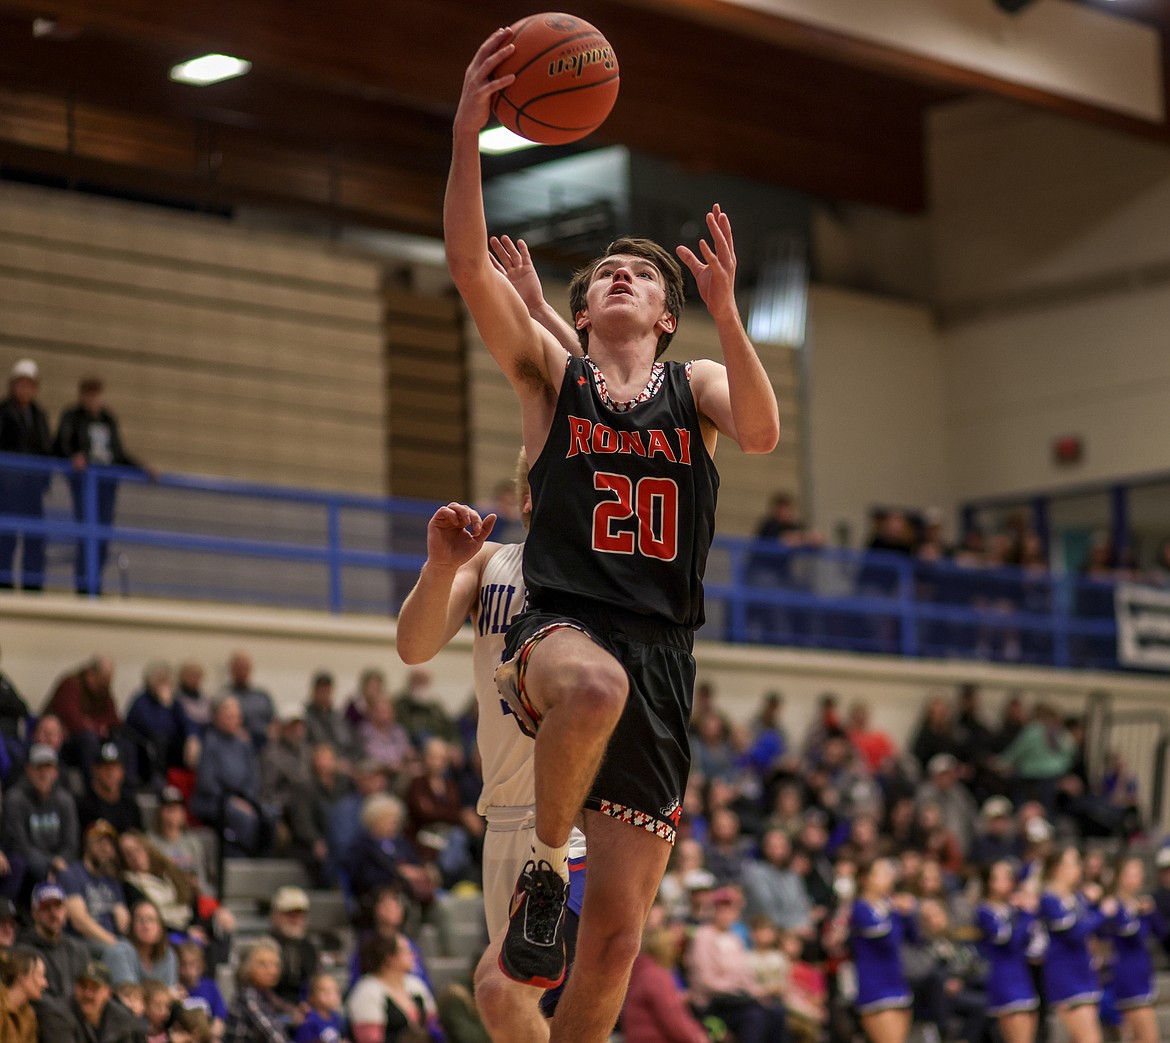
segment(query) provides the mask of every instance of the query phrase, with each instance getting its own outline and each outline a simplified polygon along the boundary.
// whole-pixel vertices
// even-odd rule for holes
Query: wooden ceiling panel
[[[338,218],[438,234],[450,128],[465,65],[489,31],[542,6],[506,0],[247,0],[202,0],[197,4],[160,4],[155,0],[45,0],[44,6],[0,0],[0,88],[23,98],[18,115],[0,111],[0,163],[31,160],[29,149],[73,154],[49,165],[101,163],[104,175],[116,178],[120,168],[136,179],[175,179],[174,188],[228,205],[247,197],[322,209]],[[972,89],[930,69],[889,69],[841,39],[797,31],[753,11],[732,18],[718,0],[574,0],[573,11],[602,27],[621,57],[622,91],[612,116],[595,136],[597,143],[617,143],[700,170],[739,175],[816,194],[914,211],[924,207],[923,112],[934,103]],[[235,54],[255,63],[247,77],[203,89],[168,82],[169,65],[209,49]],[[59,32],[34,40],[32,17],[55,16]]]

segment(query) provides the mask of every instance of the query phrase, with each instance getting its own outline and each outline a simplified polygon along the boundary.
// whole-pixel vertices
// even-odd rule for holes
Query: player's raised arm
[[[519,390],[532,388],[534,375],[553,388],[559,387],[564,364],[564,352],[549,334],[532,320],[524,304],[505,276],[492,264],[484,214],[478,136],[489,117],[492,96],[513,81],[511,74],[492,80],[492,71],[512,53],[511,29],[500,29],[482,44],[466,71],[461,96],[453,127],[453,153],[444,204],[444,233],[446,254],[450,273],[473,318],[486,346],[511,384]]]
[[[743,326],[735,300],[734,287],[736,263],[730,220],[716,203],[706,218],[711,241],[699,240],[700,258],[686,246],[677,247],[677,254],[693,273],[701,296],[715,322],[723,354],[723,365],[705,360],[696,362],[692,370],[692,389],[698,409],[723,433],[735,440],[746,453],[768,453],[776,446],[779,435],[778,405],[767,374]]]
[[[427,661],[443,648],[458,631],[474,606],[483,565],[490,551],[499,545],[484,545],[495,524],[496,515],[492,514],[481,520],[477,512],[463,504],[452,502],[436,511],[427,525],[427,557],[418,580],[404,602],[399,614],[396,632],[396,648],[402,661],[412,666]]]
[[[583,356],[584,352],[576,331],[546,300],[539,277],[527,246],[522,239],[513,240],[507,235],[491,237],[490,244],[494,255],[492,259],[494,266],[506,276],[523,301],[531,318],[553,335],[557,341],[568,353],[577,357]]]

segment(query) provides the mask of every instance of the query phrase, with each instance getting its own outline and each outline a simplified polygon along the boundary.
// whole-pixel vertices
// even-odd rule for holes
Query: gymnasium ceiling
[[[214,208],[250,203],[272,205],[404,231],[437,235],[453,111],[466,61],[489,31],[543,5],[506,0],[141,0],[0,0],[0,167],[16,174],[97,185]],[[879,49],[715,0],[573,0],[571,10],[603,28],[621,58],[622,94],[612,116],[590,142],[620,145],[677,161],[688,169],[740,175],[826,197],[915,212],[925,207],[924,112],[936,103],[980,93],[1003,95],[1170,143],[1170,130],[922,60]],[[254,71],[240,79],[200,89],[167,81],[170,65],[211,50],[250,58]],[[1170,34],[1170,0],[1065,0],[1117,8]],[[33,34],[33,18],[51,19],[40,38]]]

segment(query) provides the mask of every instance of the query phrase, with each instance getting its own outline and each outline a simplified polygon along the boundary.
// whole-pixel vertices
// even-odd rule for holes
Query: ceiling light
[[[498,126],[481,132],[479,136],[479,152],[495,155],[517,151],[528,148],[535,147],[538,143],[517,135],[503,126]]]
[[[207,85],[243,75],[251,69],[251,62],[222,54],[209,54],[175,65],[170,71],[170,80],[196,85]]]

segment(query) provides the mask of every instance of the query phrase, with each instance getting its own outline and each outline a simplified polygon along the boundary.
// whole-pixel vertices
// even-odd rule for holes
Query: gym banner
[[[1132,584],[1118,583],[1115,589],[1115,610],[1117,626],[1118,661],[1126,666],[1162,669],[1170,669],[1170,591]]]

